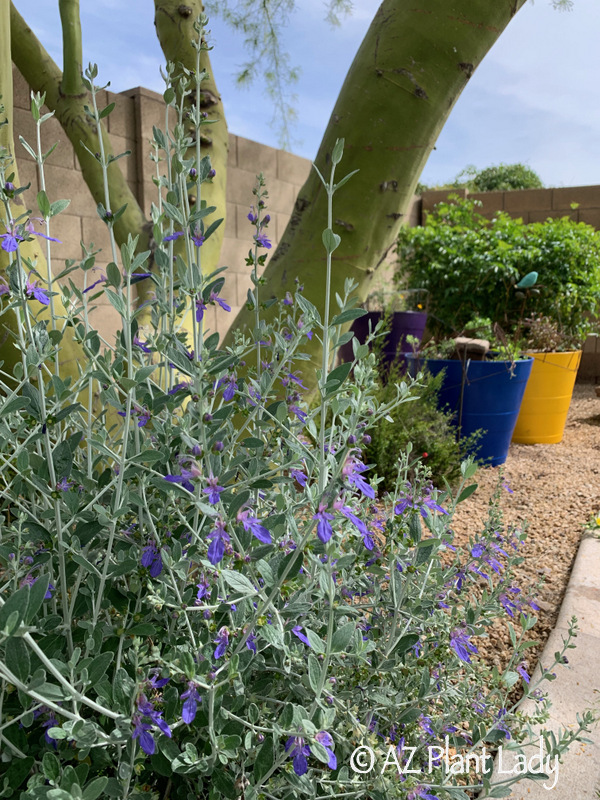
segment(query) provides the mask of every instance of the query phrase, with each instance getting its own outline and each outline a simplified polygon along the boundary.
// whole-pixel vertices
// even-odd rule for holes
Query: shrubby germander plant
[[[181,74],[165,95],[175,133],[155,131],[155,159],[168,167],[158,181],[165,195],[153,209],[155,252],[137,253],[135,239],[122,246],[100,280],[90,280],[95,258],[90,252],[79,266],[85,274],[84,290],[55,283],[22,256],[19,245],[31,235],[31,213],[19,214],[7,153],[2,155],[2,197],[7,231],[1,246],[12,256],[1,307],[19,314],[19,363],[13,375],[0,373],[1,540],[0,545],[0,796],[28,798],[262,798],[333,797],[466,798],[490,777],[446,775],[442,761],[427,772],[426,747],[448,738],[458,751],[527,738],[528,721],[508,699],[517,681],[538,701],[542,719],[546,702],[524,667],[534,598],[512,582],[510,563],[524,538],[521,530],[505,530],[494,506],[486,527],[465,552],[454,552],[451,518],[455,505],[472,492],[474,467],[465,463],[457,498],[434,492],[422,471],[407,483],[407,459],[401,455],[394,493],[381,504],[361,454],[366,432],[390,411],[373,396],[373,359],[365,345],[356,347],[352,381],[348,365],[331,368],[342,324],[356,316],[349,282],[335,318],[323,318],[301,293],[263,302],[258,272],[268,248],[265,187],[259,179],[250,216],[254,245],[247,258],[254,283],[248,301],[256,310],[256,327],[224,352],[217,335],[205,329],[205,310],[211,303],[227,314],[221,271],[202,276],[202,246],[219,222],[201,200],[202,184],[212,176],[210,162],[185,132],[181,96],[193,90],[199,98],[203,73]],[[477,641],[502,609],[512,618],[515,654],[503,674],[479,661]],[[416,773],[357,774],[351,767],[351,752],[365,744],[401,755],[408,746],[417,747]],[[302,395],[303,345],[312,335],[324,343],[318,404],[311,412]],[[89,306],[102,291],[122,316],[122,330],[107,351],[88,321]],[[86,355],[78,380],[63,379],[57,366],[65,328],[72,327]],[[155,283],[151,330],[140,331],[131,302],[131,284],[141,278]],[[337,236],[331,228],[334,180],[344,144],[338,142],[332,154],[323,282],[327,297]],[[43,190],[37,199],[47,238],[63,203],[50,204]],[[37,312],[61,292],[68,314],[41,323]],[[98,211],[111,231],[118,213],[107,198]],[[559,754],[590,720],[584,718],[579,729],[548,745]],[[268,326],[261,318],[262,307],[279,301],[280,315]],[[94,68],[87,75],[98,120]],[[38,126],[43,97],[32,98]],[[186,198],[193,185],[198,203],[191,209]],[[191,337],[180,326],[186,313],[191,320]],[[198,108],[192,111],[197,131],[204,123]],[[401,384],[397,400],[403,402],[409,389]],[[44,154],[33,150],[43,172]]]

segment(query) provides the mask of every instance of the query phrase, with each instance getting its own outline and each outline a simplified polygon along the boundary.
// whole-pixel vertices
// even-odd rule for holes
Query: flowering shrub
[[[155,132],[156,146],[172,169],[162,182],[168,193],[153,210],[155,253],[137,253],[135,239],[124,245],[99,286],[87,281],[94,259],[86,257],[84,291],[47,281],[14,247],[1,309],[19,315],[17,347],[21,358],[13,376],[1,375],[0,450],[2,487],[0,565],[0,796],[28,798],[246,798],[348,797],[465,798],[491,778],[449,775],[440,758],[427,770],[426,747],[447,737],[456,751],[526,736],[528,722],[507,699],[516,682],[546,705],[523,666],[534,599],[511,581],[510,561],[524,539],[521,530],[505,530],[494,506],[488,524],[466,553],[454,551],[451,518],[457,503],[473,492],[473,466],[465,462],[457,498],[434,491],[421,471],[408,483],[404,457],[390,501],[380,505],[360,448],[361,438],[408,395],[404,386],[392,404],[380,405],[373,393],[373,358],[358,345],[352,381],[348,380],[350,365],[331,367],[343,323],[355,317],[349,282],[335,318],[322,317],[300,292],[280,299],[280,315],[269,326],[262,322],[259,269],[268,245],[265,185],[259,180],[250,217],[254,246],[248,257],[254,287],[248,298],[256,312],[256,327],[227,350],[219,349],[219,336],[205,329],[204,309],[211,303],[227,314],[221,271],[202,276],[202,246],[219,224],[201,201],[202,182],[210,179],[210,160],[187,154],[192,143],[179,123],[174,134]],[[479,661],[477,641],[501,610],[513,618],[515,655],[503,674]],[[409,747],[416,747],[415,772],[359,773],[350,756],[359,745],[389,748],[400,760]],[[106,296],[122,316],[122,330],[107,352],[87,322],[93,288]],[[318,404],[311,412],[302,395],[303,344],[312,335],[324,343]],[[63,380],[57,365],[66,325],[73,327],[87,358],[76,381]],[[131,304],[131,283],[141,278],[156,284],[151,330],[140,331]],[[1,167],[7,230],[28,236],[27,215],[12,219],[10,159],[3,153]],[[24,282],[29,271],[46,298],[62,293],[68,316],[37,320],[41,299]],[[339,239],[328,227],[324,232],[324,290],[329,300],[331,261]],[[331,206],[343,143],[337,142],[326,187]],[[182,77],[179,91],[199,90],[203,73]],[[53,210],[43,192],[38,199],[49,237]],[[559,754],[589,721],[551,744]],[[99,210],[111,233],[116,215],[107,199]],[[191,312],[192,337],[179,330],[180,316]],[[87,71],[97,120],[95,69]],[[199,201],[192,211],[185,202],[190,182]],[[173,92],[166,97],[173,115],[179,108]],[[38,126],[43,98],[33,100]],[[103,409],[92,405],[98,391]]]

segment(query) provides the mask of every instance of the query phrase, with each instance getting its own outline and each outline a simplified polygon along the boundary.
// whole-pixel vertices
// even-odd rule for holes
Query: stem
[[[327,406],[326,399],[326,386],[328,374],[329,328],[329,312],[330,304],[332,251],[328,246],[327,250],[326,269],[325,302],[322,345],[323,349],[322,358],[320,390],[321,397],[320,420],[320,452],[319,475],[319,494],[322,495],[327,481],[327,472],[325,462],[325,439]],[[332,231],[334,182],[335,164],[332,164],[329,184],[327,187],[327,224],[328,230]]]

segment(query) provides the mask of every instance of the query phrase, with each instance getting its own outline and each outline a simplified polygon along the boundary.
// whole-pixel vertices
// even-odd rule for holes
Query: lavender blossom
[[[254,235],[254,240],[258,247],[262,247],[267,249],[271,249],[272,245],[271,241],[268,238],[266,233],[262,232]]]
[[[191,724],[195,718],[197,711],[197,707],[201,700],[197,687],[194,681],[188,681],[186,691],[182,693],[180,699],[184,701],[182,711],[182,720],[187,724]]]
[[[254,537],[264,544],[271,544],[272,542],[271,534],[267,528],[263,526],[257,518],[251,515],[251,511],[248,509],[238,511],[237,519],[243,526],[246,532],[251,532]]]
[[[477,647],[469,641],[469,634],[467,630],[462,628],[451,631],[450,638],[450,645],[460,659],[466,663],[471,663],[470,653],[478,653]]]
[[[307,756],[311,754],[309,747],[305,745],[304,737],[298,736],[288,738],[285,746],[285,750],[293,761],[293,768],[296,775],[301,776],[307,772],[308,768]]]
[[[140,561],[141,565],[149,569],[150,577],[155,578],[161,574],[163,567],[163,562],[159,551],[158,551],[155,543],[151,542],[144,548]]]
[[[306,635],[302,631],[302,626],[298,625],[292,628],[292,633],[302,642],[307,646],[311,647],[310,643]]]
[[[208,479],[208,487],[203,490],[204,493],[208,495],[208,500],[210,504],[214,505],[219,502],[220,494],[225,490],[224,487],[218,485],[218,479],[211,475]]]
[[[326,511],[327,505],[322,503],[318,507],[317,513],[313,515],[312,519],[317,520],[317,533],[319,538],[323,543],[327,543],[333,535],[333,530],[329,520],[334,519],[334,516]]]
[[[332,736],[327,731],[320,731],[315,736],[315,740],[324,747],[329,757],[328,765],[330,769],[336,770],[337,766],[337,760],[333,751],[334,743]]]
[[[207,539],[212,540],[208,549],[207,556],[209,561],[214,565],[218,564],[223,558],[225,551],[225,545],[230,543],[230,537],[225,528],[225,524],[221,519],[217,519],[215,523],[215,528],[208,535]]]
[[[346,462],[342,470],[343,476],[347,479],[349,484],[359,490],[362,494],[371,499],[375,500],[375,490],[364,479],[361,474],[368,469],[363,463],[353,457],[349,457]]]
[[[223,626],[220,629],[214,642],[217,646],[214,652],[214,658],[217,659],[221,658],[224,654],[229,644],[229,631],[227,627]]]

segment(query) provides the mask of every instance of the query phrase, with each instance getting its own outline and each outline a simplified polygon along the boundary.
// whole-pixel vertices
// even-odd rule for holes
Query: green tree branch
[[[81,26],[79,8],[79,0],[59,0],[59,8],[62,28],[63,42],[63,74],[61,86],[62,93],[66,95],[80,95],[86,93],[82,80],[83,63]]]
[[[333,255],[332,298],[342,293],[346,277],[359,281],[358,297],[364,298],[369,288],[368,276],[383,264],[396,239],[424,165],[451,110],[477,66],[525,1],[491,3],[486,0],[458,0],[450,6],[446,0],[384,0],[375,16],[348,73],[329,122],[316,159],[317,169],[326,174],[336,139],[345,138],[344,173],[361,170],[336,197],[336,213],[333,228],[341,237],[341,244]],[[306,297],[324,314],[323,280],[325,257],[321,236],[326,216],[326,193],[314,170],[300,191],[287,228],[263,275],[266,285],[262,296],[284,297],[287,290],[293,293],[296,276],[304,284]],[[312,337],[312,365],[307,365],[303,375],[313,386],[320,359],[318,337]],[[243,307],[230,330],[253,326],[253,312]]]

